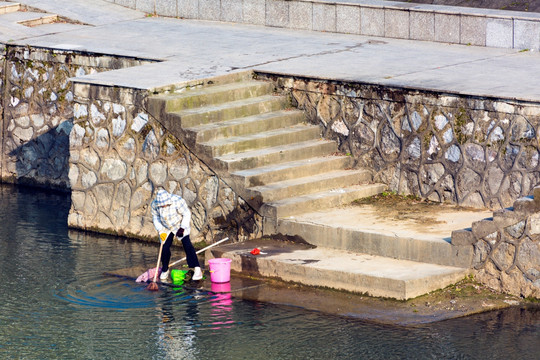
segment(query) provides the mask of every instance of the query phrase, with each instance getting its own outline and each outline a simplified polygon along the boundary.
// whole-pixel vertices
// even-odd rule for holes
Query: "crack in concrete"
[[[363,46],[366,44],[371,44],[375,42],[369,40],[365,42],[347,46],[344,48],[336,50],[327,50],[316,53],[306,54],[300,54],[276,60],[271,60],[264,62],[250,65],[242,67],[238,67],[237,69],[249,69],[255,67],[267,65],[295,59],[307,57],[308,59],[309,57],[322,56],[332,54],[336,54],[345,52],[350,51]]]
[[[504,54],[498,55],[477,59],[451,64],[439,66],[432,68],[419,71],[413,71],[393,76],[387,79],[394,79],[400,77],[421,73],[439,70],[442,69],[446,69],[460,66],[468,64],[477,63],[494,59],[515,55],[518,54],[516,53]]]

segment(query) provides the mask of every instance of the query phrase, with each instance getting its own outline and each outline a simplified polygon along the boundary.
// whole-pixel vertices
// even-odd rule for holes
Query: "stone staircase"
[[[307,124],[303,112],[292,108],[287,97],[275,94],[271,83],[252,80],[252,74],[248,72],[210,86],[190,89],[178,94],[156,95],[150,100],[149,108],[172,134],[183,141],[203,161],[215,171],[265,218],[266,233],[271,234],[278,219],[300,213],[348,203],[356,199],[380,193],[386,187],[382,184],[371,184],[371,174],[365,170],[351,170],[352,158],[337,154],[337,146],[335,142],[321,139],[319,126]]]
[[[287,97],[275,94],[273,84],[254,80],[249,72],[212,79],[212,85],[187,88],[178,93],[160,94],[150,97],[147,110],[167,129],[187,146],[255,209],[263,216],[265,235],[281,234],[301,238],[318,249],[283,249],[281,245],[267,245],[270,254],[253,259],[246,247],[254,246],[237,244],[227,252],[227,246],[212,253],[233,258],[233,269],[248,273],[255,268],[258,275],[270,276],[311,285],[320,285],[378,296],[408,299],[446,286],[463,278],[469,271],[472,253],[454,248],[448,239],[452,230],[442,235],[415,238],[418,233],[399,232],[399,224],[382,225],[391,228],[392,234],[385,234],[383,229],[368,229],[368,218],[371,224],[380,221],[342,207],[356,199],[381,193],[387,186],[373,182],[370,172],[362,169],[350,169],[353,160],[348,156],[338,154],[337,143],[321,139],[319,127],[307,123],[302,111],[292,108]],[[328,222],[313,219],[312,214],[316,214]]]

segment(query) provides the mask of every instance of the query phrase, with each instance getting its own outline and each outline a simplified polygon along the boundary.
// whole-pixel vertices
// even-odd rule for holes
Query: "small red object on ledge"
[[[260,254],[260,250],[258,248],[254,248],[250,253],[254,255],[258,255]]]

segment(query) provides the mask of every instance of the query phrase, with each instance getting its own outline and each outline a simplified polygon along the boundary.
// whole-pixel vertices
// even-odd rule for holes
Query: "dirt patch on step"
[[[454,212],[480,212],[486,210],[441,203],[422,199],[412,195],[401,195],[391,192],[384,192],[381,194],[356,200],[351,204],[354,206],[360,206],[369,205],[375,208],[381,219],[401,221],[409,221],[420,225],[428,223],[433,224],[441,224],[445,222],[435,214]]]

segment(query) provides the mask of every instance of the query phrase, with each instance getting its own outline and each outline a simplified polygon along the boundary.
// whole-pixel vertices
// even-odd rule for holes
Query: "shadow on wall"
[[[56,127],[34,137],[34,129],[30,127],[25,128],[17,127],[11,131],[10,141],[14,143],[18,142],[22,144],[9,152],[10,159],[7,168],[15,183],[35,186],[64,191],[70,191],[69,172],[69,134],[73,126],[73,120],[69,119],[61,123]]]

